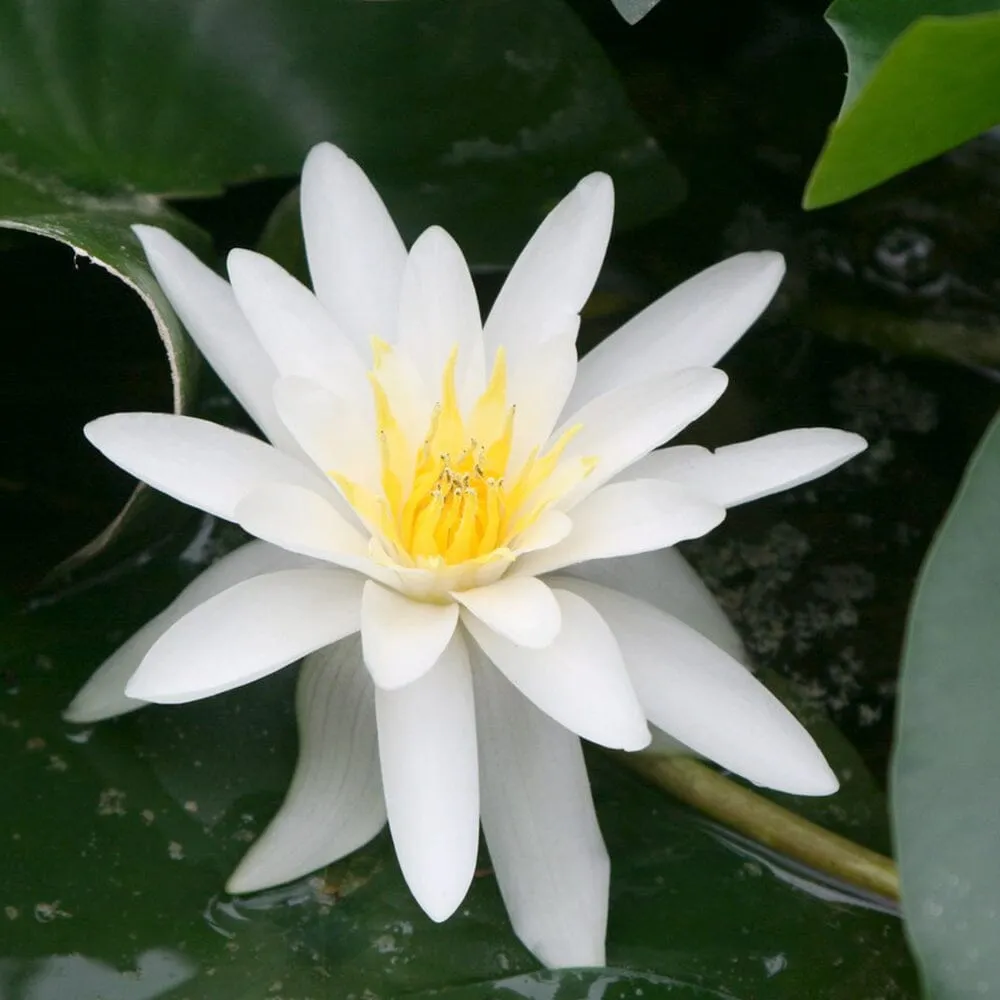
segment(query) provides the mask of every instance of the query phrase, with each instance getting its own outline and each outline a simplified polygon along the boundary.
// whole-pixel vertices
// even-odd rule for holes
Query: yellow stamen
[[[497,353],[488,385],[465,419],[456,392],[457,347],[450,353],[441,377],[440,396],[422,438],[416,428],[401,426],[395,412],[410,413],[406,406],[393,412],[394,393],[405,383],[405,371],[387,343],[372,339],[373,369],[368,375],[373,394],[380,470],[380,496],[332,470],[330,474],[343,495],[391,556],[405,565],[430,568],[467,563],[483,564],[512,557],[510,548],[516,537],[591,472],[596,460],[583,458],[563,459],[565,448],[581,427],[571,427],[543,454],[536,448],[513,477],[508,469],[516,423],[515,407],[507,403],[506,362],[502,347]]]

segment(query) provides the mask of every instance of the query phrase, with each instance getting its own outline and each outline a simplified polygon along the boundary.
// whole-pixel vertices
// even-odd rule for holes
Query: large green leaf
[[[996,948],[1000,903],[1000,867],[997,863],[997,838],[1000,827],[1000,689],[997,680],[997,655],[1000,639],[1000,422],[993,422],[968,468],[965,480],[925,562],[912,604],[901,679],[896,742],[892,774],[892,808],[907,928],[924,973],[929,995],[938,1000],[982,996],[1000,982],[1000,954]]]
[[[54,240],[105,269],[141,299],[151,315],[150,330],[134,329],[134,336],[147,336],[154,328],[165,350],[173,406],[178,412],[191,407],[198,366],[198,356],[148,268],[140,246],[130,229],[132,224],[143,223],[165,227],[204,255],[208,247],[208,238],[191,223],[154,198],[134,196],[99,199],[76,192],[53,180],[30,180],[0,169],[0,229],[14,230]],[[139,524],[134,514],[151,500],[140,488],[109,526],[77,553],[71,564],[98,553],[127,527]],[[19,313],[15,305],[6,322],[9,336],[38,336],[40,331],[18,329]],[[80,323],[70,321],[60,335],[71,336],[80,334]],[[38,430],[29,423],[11,429],[14,434],[35,434]],[[58,281],[54,277],[51,294],[58,295]],[[91,349],[101,351],[96,342]]]
[[[811,175],[803,200],[806,208],[818,208],[848,198],[982,133],[1000,121],[1000,14],[996,0],[899,0],[890,4],[877,0],[835,0],[827,15],[847,51],[849,76],[843,108]]]
[[[361,161],[402,212],[409,231],[437,222],[453,228],[462,242],[482,248],[480,264],[504,262],[551,201],[588,170],[607,169],[618,179],[625,217],[645,221],[672,206],[680,194],[678,177],[633,114],[612,69],[598,46],[562,0],[473,0],[459,5],[443,0],[379,3],[295,0],[135,3],[130,0],[22,0],[0,6],[0,154],[22,176],[52,177],[96,195],[136,191],[170,196],[214,193],[238,181],[298,173],[305,153],[318,140],[334,140]]]
[[[292,670],[225,696],[178,708],[148,708],[130,717],[81,731],[59,722],[58,711],[97,661],[199,569],[198,561],[221,542],[217,536],[194,547],[177,540],[147,561],[3,620],[0,665],[6,684],[0,695],[0,796],[17,806],[0,812],[0,923],[0,977],[6,997],[141,998],[175,986],[188,999],[435,996],[455,1000],[527,996],[574,999],[593,989],[605,997],[731,997],[740,1000],[794,1000],[810,995],[839,1000],[913,996],[911,975],[896,919],[849,900],[716,831],[601,756],[591,759],[600,816],[614,862],[608,970],[542,973],[511,933],[487,860],[459,914],[441,926],[425,918],[408,895],[386,837],[327,871],[326,878],[234,900],[221,891],[225,876],[270,815],[287,781],[294,745],[291,705]]]

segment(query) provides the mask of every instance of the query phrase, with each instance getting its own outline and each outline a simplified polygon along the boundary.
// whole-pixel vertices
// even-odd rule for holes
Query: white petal
[[[458,606],[452,603],[438,604],[413,600],[370,580],[365,584],[361,616],[361,628],[365,663],[378,687],[390,690],[412,683],[436,663],[451,639],[458,619]]]
[[[559,604],[549,587],[541,581],[530,576],[508,577],[489,585],[452,594],[453,598],[490,629],[519,646],[538,649],[550,645],[559,633],[561,625],[561,613]]]
[[[336,147],[326,142],[313,147],[305,162],[301,182],[301,216],[313,289],[341,329],[367,352],[373,335],[392,343],[395,339],[401,281],[406,258],[405,246],[381,198],[361,168]]]
[[[191,582],[168,607],[138,630],[103,663],[77,694],[64,713],[64,718],[71,723],[92,723],[137,709],[147,703],[125,696],[125,686],[150,648],[174,623],[203,602],[242,581],[264,573],[307,565],[310,560],[256,540],[243,546],[215,562]]]
[[[392,572],[369,557],[367,539],[338,513],[332,505],[314,492],[297,486],[273,485],[256,489],[241,500],[235,511],[237,521],[247,532],[282,548],[341,566],[390,583],[396,582]]]
[[[331,567],[283,570],[249,579],[215,596],[184,616],[154,644],[125,690],[129,696],[160,703],[183,703],[219,693],[264,677],[306,655],[359,630],[362,580],[352,573]]]
[[[839,783],[811,736],[786,707],[740,664],[694,630],[644,602],[606,588],[568,578],[557,578],[558,582],[591,603],[609,624],[622,650],[628,672],[650,721],[705,757],[759,785],[798,795],[828,795],[836,791]]]
[[[484,328],[487,355],[490,359],[501,345],[512,359],[529,352],[549,337],[565,329],[567,323],[581,311],[591,292],[600,270],[610,236],[614,203],[613,185],[607,174],[595,173],[584,178],[548,215],[520,254],[494,303]]]
[[[437,397],[446,363],[455,347],[459,349],[455,383],[464,389],[461,402],[466,407],[484,389],[486,376],[482,327],[477,296],[467,264],[459,246],[445,230],[436,226],[428,229],[417,239],[410,251],[403,274],[398,325],[399,334],[398,349],[409,357],[417,369],[427,390]]]
[[[287,376],[278,379],[274,388],[275,403],[280,417],[298,444],[325,477],[336,472],[371,490],[379,490],[379,449],[370,398],[362,405],[334,394],[317,382],[298,376]]]
[[[689,446],[653,452],[625,471],[632,478],[652,476],[686,484],[712,501],[730,507],[764,497],[805,483],[828,473],[865,449],[867,442],[857,434],[829,428],[801,428],[776,433],[736,444],[721,447],[714,452]]]
[[[740,662],[749,663],[743,643],[726,614],[697,573],[676,549],[671,548],[615,559],[603,560],[570,567],[565,571],[570,575],[609,587],[650,603],[693,628]]]
[[[682,540],[700,537],[718,525],[725,517],[725,508],[704,500],[694,491],[664,480],[642,479],[605,485],[573,508],[571,518],[573,525],[570,535],[557,545],[523,556],[515,565],[513,573],[536,575],[588,560],[609,558],[669,547]]]
[[[541,549],[547,548],[558,543],[568,536],[572,529],[573,522],[568,516],[560,511],[550,509],[543,512],[536,521],[518,535],[512,544],[512,551],[518,556]]]
[[[373,686],[362,662],[359,639],[356,635],[314,652],[304,662],[298,679],[296,705],[299,733],[299,755],[295,774],[279,810],[227,882],[226,889],[232,893],[253,892],[302,877],[353,852],[375,837],[387,821],[378,762]]]
[[[513,438],[508,469],[519,469],[527,458],[530,451],[548,438],[557,422],[574,383],[577,366],[576,339],[580,321],[578,316],[574,316],[566,327],[529,351],[514,356],[508,364],[508,402],[516,407]]]
[[[114,463],[151,486],[183,502],[227,520],[234,520],[235,506],[243,496],[258,486],[273,482],[292,483],[310,488],[329,489],[309,466],[256,438],[198,418],[160,413],[118,413],[99,418],[85,425],[84,432],[89,441]]]
[[[133,231],[141,243],[153,272],[175,311],[203,355],[240,403],[271,441],[279,447],[286,448],[291,442],[274,409],[271,393],[277,371],[240,310],[228,283],[204,264],[185,246],[164,230],[144,225],[134,225]]]
[[[637,750],[647,745],[650,737],[643,713],[632,688],[616,643],[610,629],[591,606],[574,594],[555,589],[562,617],[562,627],[556,639],[546,649],[534,650],[518,646],[490,629],[468,612],[462,612],[463,624],[486,655],[519,691],[555,720],[582,737],[611,748]]]
[[[581,429],[569,443],[564,453],[564,459],[597,457],[597,467],[561,506],[564,510],[591,493],[641,457],[671,438],[709,409],[723,393],[727,384],[727,377],[720,370],[709,368],[694,368],[653,378],[610,392],[591,401],[565,421],[555,435],[572,426],[581,425]]]
[[[314,380],[347,400],[368,395],[365,367],[356,349],[312,292],[269,258],[248,250],[236,249],[228,255],[228,273],[240,308],[281,375],[296,375]]]
[[[758,317],[773,297],[785,271],[784,259],[778,253],[767,251],[740,254],[706,269],[658,299],[591,351],[581,362],[568,410],[574,409],[616,387],[642,381],[654,375],[693,367],[714,366]]]
[[[479,836],[478,764],[474,700],[468,655],[461,637],[456,633],[437,663],[419,679],[396,691],[376,690],[379,753],[391,834],[403,874],[417,902],[434,921],[443,921],[453,913],[465,896],[475,871]]]
[[[516,935],[542,963],[551,967],[604,966],[610,864],[597,822],[579,739],[528,703],[488,662],[474,663],[477,724],[480,744],[481,808],[484,833],[499,887]]]

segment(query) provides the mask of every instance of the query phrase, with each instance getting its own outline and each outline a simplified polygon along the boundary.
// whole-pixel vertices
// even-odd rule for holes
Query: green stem
[[[1000,331],[995,320],[987,319],[977,324],[924,316],[912,316],[820,295],[814,295],[794,310],[794,320],[837,339],[866,343],[878,349],[939,358],[955,362],[993,367],[1000,365]]]
[[[899,898],[898,870],[892,860],[825,829],[747,789],[692,758],[631,753],[616,755],[646,779],[719,822],[746,835],[761,844],[853,885],[872,891],[895,900]]]

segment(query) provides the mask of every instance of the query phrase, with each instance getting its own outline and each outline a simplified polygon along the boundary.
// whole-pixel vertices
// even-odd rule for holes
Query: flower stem
[[[891,859],[859,845],[809,821],[732,781],[696,760],[679,756],[661,756],[638,753],[616,755],[647,780],[714,819],[746,835],[761,844],[844,881],[894,900],[899,900],[899,878],[895,864]]]

